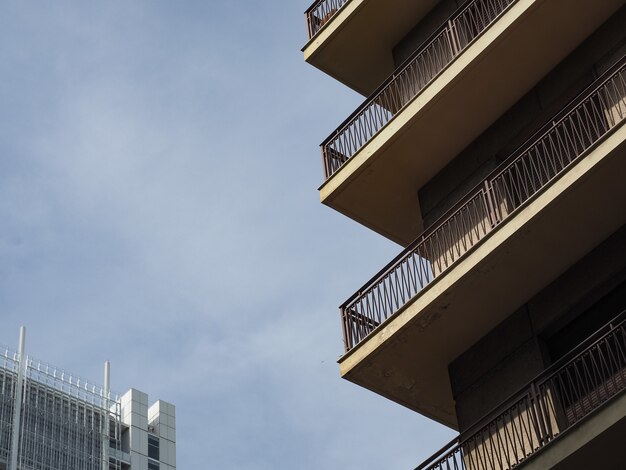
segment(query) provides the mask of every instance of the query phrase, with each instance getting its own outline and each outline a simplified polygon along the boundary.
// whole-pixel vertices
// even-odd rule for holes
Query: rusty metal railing
[[[409,303],[428,285],[453,265],[524,204],[567,170],[591,148],[626,119],[626,55],[614,68],[581,93],[550,122],[542,128],[467,195],[345,302],[340,309],[346,353],[369,335],[382,323]]]
[[[610,400],[626,390],[626,312],[624,312],[547,369],[535,379],[419,466],[415,470],[487,470],[508,470],[535,454]]]
[[[310,40],[335,14],[348,0],[317,0],[309,7],[305,13],[308,36]]]
[[[330,178],[351,157],[355,154],[395,116],[406,105],[411,101],[432,81],[512,4],[518,0],[473,0],[453,14],[447,22],[421,47],[402,65],[351,115],[321,144],[325,179]]]

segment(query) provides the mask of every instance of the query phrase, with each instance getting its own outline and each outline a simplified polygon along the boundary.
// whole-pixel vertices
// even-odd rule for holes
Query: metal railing
[[[329,178],[351,157],[355,154],[375,135],[407,104],[432,81],[512,4],[518,0],[474,0],[453,14],[450,19],[391,76],[351,115],[321,144],[325,179]]]
[[[415,470],[508,470],[527,459],[626,389],[626,311],[594,334],[482,419],[419,466]]]
[[[335,14],[348,0],[318,0],[309,7],[305,13],[308,36],[310,40]]]
[[[117,395],[111,396],[104,388],[50,365],[26,356],[24,360],[24,379],[22,390],[18,389],[18,371],[20,365],[17,353],[3,347],[0,351],[0,462],[11,457],[11,438],[14,431],[13,411],[17,396],[21,397],[22,402],[21,419],[17,460],[19,468],[101,470],[106,464],[102,452],[104,445],[108,445],[113,452],[121,450],[121,403]],[[122,469],[121,461],[108,462],[107,468]],[[117,459],[114,452],[112,458]]]
[[[466,196],[354,294],[340,307],[345,349],[347,353],[387,319],[405,306],[428,285],[437,278],[531,198],[545,188],[612,130],[622,123],[626,117],[626,56],[615,67],[574,99],[552,121],[542,128]]]
[[[7,462],[10,456],[11,443],[12,439],[12,430],[14,423],[14,405],[17,387],[17,379],[19,364],[17,353],[4,347],[0,349],[0,451],[0,461]]]

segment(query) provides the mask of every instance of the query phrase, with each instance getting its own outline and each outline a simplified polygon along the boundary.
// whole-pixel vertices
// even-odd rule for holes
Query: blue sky
[[[361,98],[304,62],[300,50],[305,41],[304,1],[285,0],[268,2],[220,0],[176,2],[162,0],[125,2],[5,1],[0,8],[0,216],[0,309],[4,323],[0,342],[16,347],[19,325],[26,325],[28,353],[98,382],[104,359],[112,362],[112,387],[121,392],[132,386],[177,405],[178,469],[367,469],[412,468],[453,436],[452,431],[339,378],[337,360],[343,350],[337,306],[399,251],[398,247],[320,204],[317,189],[323,177],[318,143],[357,106]]]

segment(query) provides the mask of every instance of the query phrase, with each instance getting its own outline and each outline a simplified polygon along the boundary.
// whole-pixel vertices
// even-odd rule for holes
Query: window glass
[[[158,460],[160,459],[159,454],[159,438],[155,436],[151,435],[148,435],[148,457]]]

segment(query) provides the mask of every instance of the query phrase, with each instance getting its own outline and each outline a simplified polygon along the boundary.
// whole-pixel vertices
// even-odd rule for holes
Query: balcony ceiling
[[[372,93],[394,70],[392,52],[393,48],[440,0],[350,0],[303,48],[305,61],[358,92],[366,96]]]
[[[623,181],[626,170],[626,124],[611,135],[559,179],[503,224],[470,253],[426,289],[402,310],[340,360],[341,373],[344,378],[453,428],[457,426],[455,411],[448,375],[448,364],[480,339],[513,312],[626,223],[626,186]]]

